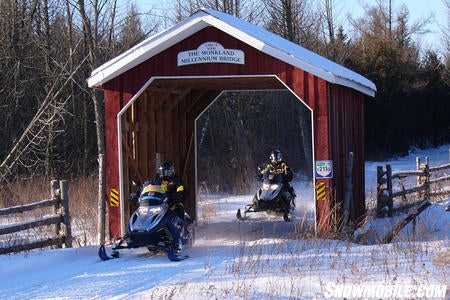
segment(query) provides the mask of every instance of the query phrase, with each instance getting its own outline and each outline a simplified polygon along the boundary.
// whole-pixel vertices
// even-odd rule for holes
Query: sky
[[[313,221],[311,215],[306,213],[310,206],[301,202],[306,183],[298,182],[294,184],[299,196],[293,222],[283,222],[282,217],[261,213],[250,216],[248,220],[238,221],[235,216],[236,210],[249,202],[253,195],[233,196],[211,195],[199,201],[201,211],[195,230],[195,242],[193,247],[184,251],[190,258],[180,262],[170,262],[164,253],[153,255],[145,248],[120,250],[120,258],[101,262],[97,255],[98,246],[94,242],[89,246],[73,248],[31,251],[12,255],[0,255],[0,289],[2,299],[206,299],[344,299],[365,299],[372,295],[374,299],[448,299],[450,292],[450,212],[445,212],[445,202],[435,203],[417,217],[415,241],[412,240],[412,223],[403,228],[390,244],[357,244],[333,238],[324,239],[307,236],[305,227]],[[431,166],[450,163],[450,144],[435,149],[412,150],[409,156],[385,162],[366,162],[366,190],[372,190],[377,165],[391,164],[394,171],[414,170],[417,156],[423,158],[428,155]],[[392,218],[376,219],[369,217],[366,223],[356,234],[361,236],[382,233],[404,218],[406,214],[399,214]],[[76,227],[72,226],[72,231],[77,235]]]
[[[442,33],[449,26],[450,20],[449,12],[444,2],[449,0],[392,0],[393,10],[396,11],[402,5],[406,5],[410,12],[410,22],[427,19],[431,16],[431,24],[425,28],[432,32],[425,35],[417,36],[423,48],[430,48],[438,51],[442,53],[446,50],[443,44]],[[349,16],[356,18],[363,16],[365,8],[374,6],[378,0],[335,0],[335,15],[340,23],[345,25]],[[131,3],[136,3],[141,10],[146,11],[153,7],[158,15],[158,11],[162,15],[171,8],[175,0],[164,1],[154,0],[119,0],[120,6],[125,7]]]

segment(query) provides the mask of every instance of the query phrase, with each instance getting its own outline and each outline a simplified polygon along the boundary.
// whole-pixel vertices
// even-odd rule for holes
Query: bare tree
[[[450,86],[450,17],[449,19],[448,17],[446,26],[443,31],[443,41],[445,46],[444,47],[445,51],[444,52],[446,68],[445,80],[448,86],[449,84]],[[450,0],[442,0],[445,1],[445,2],[447,10],[447,15],[450,15]]]
[[[181,21],[203,7],[209,8],[226,13],[255,24],[261,23],[263,16],[263,7],[261,6],[259,1],[245,0],[220,0],[222,1],[214,0],[177,0],[175,4],[175,14],[173,18],[176,23]]]
[[[35,115],[14,146],[0,165],[0,178],[4,179],[10,175],[16,164],[21,164],[26,167],[31,167],[39,164],[46,159],[47,152],[46,150],[49,128],[54,128],[56,123],[61,122],[62,113],[66,104],[66,99],[62,102],[60,99],[61,94],[65,86],[72,80],[78,69],[75,69],[73,73],[65,79],[62,75],[60,80],[55,81],[49,92]],[[32,158],[27,159],[27,155]]]
[[[155,27],[151,27],[149,32],[145,33],[144,32],[141,20],[135,4],[132,4],[129,9],[127,15],[122,23],[120,24],[119,29],[118,43],[122,49],[126,49],[130,48],[143,39],[150,33],[155,30]]]
[[[337,53],[335,38],[335,23],[334,18],[333,1],[331,0],[324,0],[324,2],[325,10],[324,8],[325,14],[326,26],[328,30],[328,45],[329,45],[331,49],[330,58],[334,60],[335,62],[336,58],[336,51]]]
[[[13,66],[14,74],[11,78],[1,78],[3,87],[2,96],[6,101],[2,112],[6,112],[3,119],[8,123],[1,126],[5,133],[16,134],[8,128],[16,127],[21,131],[5,155],[0,167],[0,172],[2,180],[15,175],[17,170],[26,171],[30,174],[43,174],[47,176],[51,175],[53,171],[53,162],[60,158],[56,146],[56,141],[62,134],[68,98],[65,93],[66,85],[74,79],[75,72],[70,72],[65,64],[60,63],[59,54],[52,45],[51,38],[57,38],[60,26],[59,7],[51,4],[49,0],[29,2],[25,1],[1,2],[0,7],[1,13],[10,14],[13,18],[3,19],[6,23],[1,22],[2,33],[13,32],[11,40],[4,40],[5,44],[13,47],[1,49],[6,73],[9,66]],[[3,139],[7,142],[11,137]]]
[[[311,50],[317,52],[318,52],[320,44],[319,34],[320,32],[320,15],[315,8],[312,1],[308,0],[301,1],[299,0],[262,0],[266,11],[265,26],[268,30],[284,38]]]
[[[98,226],[97,230],[99,243],[104,245],[105,239],[106,227],[105,223],[106,209],[106,163],[105,154],[106,152],[105,139],[103,105],[101,98],[97,91],[89,91],[94,105],[96,124],[98,159],[98,168],[99,172],[98,177]],[[88,16],[87,7],[84,0],[78,0],[77,5],[80,15],[83,27],[84,34],[83,35],[87,53],[88,60],[88,64],[92,70],[100,63],[100,55],[99,51],[101,44],[102,38],[104,38],[101,34],[102,27],[100,21],[101,17],[105,15],[105,1],[96,0],[91,3],[92,15]],[[112,37],[114,34],[108,34],[108,37]],[[110,15],[114,16],[114,12]],[[108,26],[107,23],[103,26]]]

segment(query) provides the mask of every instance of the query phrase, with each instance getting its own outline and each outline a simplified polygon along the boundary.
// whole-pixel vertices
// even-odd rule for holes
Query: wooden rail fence
[[[430,200],[434,197],[450,195],[450,189],[441,189],[439,190],[435,188],[437,183],[450,182],[450,177],[449,172],[442,172],[445,170],[450,170],[450,164],[433,167],[429,167],[429,160],[427,156],[425,159],[425,163],[422,164],[418,156],[416,159],[416,170],[395,172],[392,171],[391,165],[387,164],[385,169],[381,166],[377,166],[377,217],[386,217],[384,216],[392,217],[394,210],[394,198],[401,197],[405,202],[407,201],[406,196],[413,193],[417,193],[417,200]],[[417,185],[405,190],[404,182],[404,178],[415,176]],[[397,180],[401,190],[393,192],[393,184],[394,180]],[[442,177],[437,177],[440,173]],[[413,206],[415,203],[411,203]]]
[[[29,204],[5,208],[0,208],[0,216],[6,216],[11,217],[15,215],[34,210],[49,207],[53,208],[52,214],[22,222],[0,226],[0,241],[2,236],[13,233],[23,231],[42,226],[54,226],[54,235],[50,237],[43,237],[33,242],[17,244],[14,240],[12,245],[0,248],[0,254],[12,253],[17,252],[40,248],[54,246],[61,248],[63,245],[68,248],[72,247],[72,241],[69,209],[68,188],[67,181],[63,181],[51,180],[51,199],[37,201]]]

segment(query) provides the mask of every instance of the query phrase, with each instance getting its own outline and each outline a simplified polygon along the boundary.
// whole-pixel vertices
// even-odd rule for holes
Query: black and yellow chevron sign
[[[325,183],[323,182],[320,182],[316,183],[316,199],[319,200],[326,200],[326,194]]]
[[[114,188],[110,190],[110,206],[115,207],[119,206],[119,193],[118,189],[114,189]]]

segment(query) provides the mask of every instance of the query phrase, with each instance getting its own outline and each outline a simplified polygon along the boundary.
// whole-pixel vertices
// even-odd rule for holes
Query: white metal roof
[[[373,97],[376,91],[375,84],[361,75],[332,61],[289,41],[262,28],[230,15],[207,8],[203,8],[183,21],[168,29],[148,38],[125,52],[95,69],[88,80],[88,87],[96,87],[112,79],[152,57],[206,27],[211,26],[215,27],[243,42],[269,55],[321,78],[331,83],[346,86]]]

